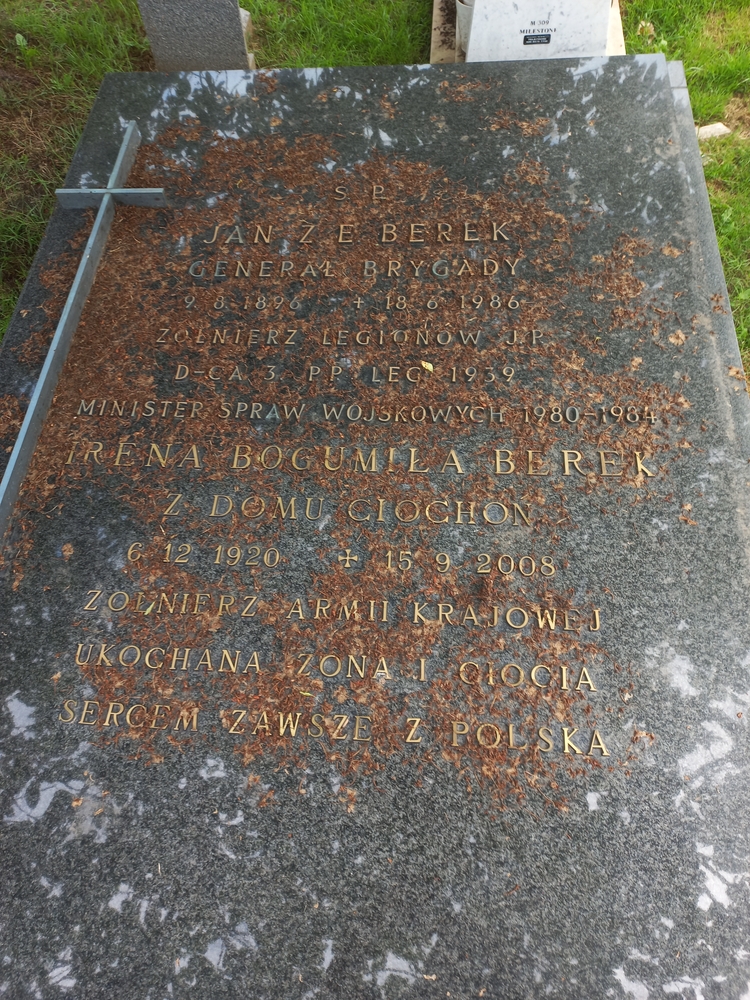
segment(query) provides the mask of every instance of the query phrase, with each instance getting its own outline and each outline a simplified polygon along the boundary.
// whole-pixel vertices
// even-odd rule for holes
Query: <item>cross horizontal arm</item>
[[[55,193],[61,207],[68,209],[76,209],[96,207],[100,205],[105,194],[110,194],[116,203],[127,205],[150,207],[166,207],[168,203],[163,189],[131,188],[118,188],[110,189],[98,188],[96,189],[57,189]]]

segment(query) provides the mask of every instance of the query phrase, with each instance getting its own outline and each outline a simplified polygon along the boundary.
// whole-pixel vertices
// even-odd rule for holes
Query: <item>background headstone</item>
[[[544,59],[567,57],[601,56],[606,54],[611,14],[611,0],[552,0],[545,5],[515,0],[475,0],[469,40],[466,55],[466,62],[479,62],[493,60]]]
[[[138,0],[140,11],[158,70],[166,72],[197,70],[242,69],[253,68],[252,55],[247,52],[246,37],[250,19],[246,15],[244,21],[237,0]]]

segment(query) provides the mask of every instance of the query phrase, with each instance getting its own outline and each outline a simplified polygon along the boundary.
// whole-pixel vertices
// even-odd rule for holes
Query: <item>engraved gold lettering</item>
[[[304,660],[302,664],[296,675],[308,675],[307,668],[313,658],[313,654],[308,654],[300,658]]]
[[[458,738],[466,736],[469,731],[469,725],[461,721],[452,721],[452,746],[459,746]]]
[[[326,677],[335,677],[340,673],[342,665],[341,659],[333,654],[328,654],[320,658],[319,667],[321,674]]]
[[[131,448],[135,447],[135,442],[124,440],[119,442],[115,460],[115,466],[131,466],[135,463],[131,461],[123,461],[124,458],[131,458]]]
[[[504,504],[497,502],[492,502],[484,506],[482,514],[484,519],[487,523],[498,525],[504,523],[508,516],[509,512],[507,508]],[[490,512],[498,513],[502,510],[502,516],[499,521],[490,516]]]
[[[454,449],[450,449],[449,453],[441,469],[441,473],[445,473],[446,469],[452,468],[459,474],[465,474],[460,461]]]
[[[611,476],[615,477],[624,475],[621,466],[621,457],[618,452],[599,450],[598,453],[600,460],[600,471],[602,476]],[[618,471],[609,471],[610,467]]]
[[[190,655],[193,649],[189,648],[185,648],[182,652],[179,648],[175,648],[172,653],[172,659],[170,665],[170,670],[176,670],[178,661],[181,665],[180,669],[185,672],[189,666]]]
[[[425,509],[425,515],[428,521],[435,523],[446,523],[448,520],[448,514],[441,518],[436,517],[432,517],[430,512],[433,507],[441,506],[449,509],[449,502],[442,500],[434,501],[427,505]]]
[[[231,231],[224,243],[226,245],[233,242],[244,245],[245,241],[242,235],[239,225],[236,225]]]
[[[477,742],[484,747],[494,748],[498,746],[501,740],[501,734],[499,728],[493,724],[489,723],[485,723],[478,726],[476,733]],[[482,733],[491,730],[494,732],[494,739],[491,738],[493,742],[485,742]]]
[[[508,744],[510,749],[522,750],[527,748],[528,744],[525,743],[521,745],[515,744],[515,728],[513,724],[508,724]]]
[[[70,700],[64,700],[62,712],[58,716],[59,721],[69,724],[74,722],[75,718],[75,710],[77,707],[77,701],[68,699]],[[62,716],[64,712],[66,716]]]
[[[649,471],[643,463],[643,453],[637,451],[635,452],[636,468],[636,473],[639,474],[643,473],[648,477],[652,477],[656,474],[650,471]]]
[[[132,728],[139,728],[145,725],[147,714],[147,710],[145,706],[137,703],[129,708],[126,715],[126,724]],[[139,722],[133,721],[133,715],[139,708],[143,714],[143,721]]]
[[[367,724],[372,722],[372,718],[368,716],[355,716],[355,723],[353,737],[353,741],[371,741],[372,737],[367,728]]]
[[[84,700],[82,711],[77,724],[84,725],[96,725],[96,716],[98,716],[99,706],[98,701]],[[95,717],[90,720],[86,718],[90,711],[95,711]]]
[[[451,615],[456,611],[452,604],[446,602],[444,603],[438,603],[437,607],[438,611],[438,624],[442,624],[445,622],[451,625],[456,624],[451,620]]]
[[[169,493],[167,496],[168,499],[175,497],[161,516],[178,516],[179,512],[176,510],[177,504],[183,499],[183,494],[179,494]]]
[[[293,451],[291,458],[292,467],[296,470],[300,471],[305,470],[309,467],[310,459],[305,457],[301,457],[298,459],[302,452],[308,450],[303,448],[298,448]]]
[[[377,472],[377,449],[373,447],[367,460],[363,456],[361,449],[357,448],[355,454],[353,467],[353,471],[370,472]]]
[[[414,743],[419,744],[422,740],[421,736],[417,737],[416,733],[422,722],[421,718],[414,717],[412,718],[407,718],[407,722],[411,727],[405,738],[405,743]]]
[[[189,724],[192,731],[197,731],[198,727],[198,716],[199,708],[196,706],[191,709],[185,708],[181,709],[172,731],[178,731],[181,725],[184,730],[187,730]],[[167,724],[163,727],[156,728],[167,728]]]
[[[583,753],[572,740],[572,738],[578,731],[577,727],[570,729],[567,727],[563,727],[563,753],[570,753],[581,754]]]
[[[478,683],[478,678],[471,679],[467,674],[468,668],[473,668],[479,670],[478,663],[471,661],[466,661],[459,666],[459,675],[462,681],[467,684]]]
[[[203,612],[203,606],[204,602],[210,599],[211,595],[208,593],[197,593],[195,596],[194,608],[192,614],[197,615]]]
[[[344,740],[347,738],[347,734],[342,730],[345,730],[349,723],[351,717],[344,715],[335,715],[333,720],[339,720],[337,725],[330,739],[337,740]]]
[[[235,446],[234,455],[231,466],[232,469],[245,469],[249,467],[251,460],[251,451],[250,446],[239,444]]]
[[[198,670],[203,666],[208,672],[213,672],[213,665],[210,650],[208,649],[204,649],[203,653],[198,662],[195,669]]]
[[[246,718],[247,714],[246,710],[232,710],[230,714],[234,716],[235,720],[232,725],[228,730],[229,734],[245,734],[245,727],[239,728],[241,722]]]
[[[534,611],[540,629],[546,627],[552,631],[556,630],[556,624],[557,614],[556,609],[544,608],[535,608]]]
[[[308,735],[314,738],[320,738],[324,732],[323,726],[324,718],[321,714],[313,714],[311,721],[311,725],[317,729],[317,732],[313,732],[308,726]]]
[[[538,687],[543,687],[548,686],[551,682],[551,672],[548,667],[542,664],[537,664],[531,669],[530,678],[533,684]],[[538,679],[538,671],[541,670],[546,671],[548,678],[547,682],[543,682]]]
[[[251,666],[254,667],[256,673],[260,671],[260,667],[257,650],[251,654],[248,660],[247,664],[242,672],[244,674],[249,671]]]
[[[310,224],[304,223],[308,227],[305,232],[303,236],[298,242],[302,244],[313,242],[309,237],[312,232],[317,226],[317,224]]]
[[[554,743],[553,745],[552,732],[548,727],[541,727],[538,731],[538,735],[541,741],[542,739],[546,745],[539,745],[540,752],[548,752],[553,749]]]
[[[608,756],[610,755],[598,730],[595,729],[592,734],[588,755],[593,755],[594,749],[599,750],[602,756]]]
[[[574,468],[580,475],[585,475],[579,464],[583,457],[581,451],[562,449],[563,463],[563,475],[568,477],[571,473],[569,469]]]
[[[517,607],[512,607],[507,610],[505,617],[506,623],[511,627],[515,629],[522,629],[528,624],[529,618],[528,614],[523,608]],[[519,613],[522,617],[520,622],[514,622],[513,617],[514,613]]]
[[[549,468],[546,468],[541,465],[536,469],[535,466],[536,457],[541,456],[541,452],[536,452],[531,450],[527,450],[527,471],[528,475],[549,475]]]
[[[84,607],[83,611],[92,611],[99,610],[95,603],[102,593],[102,590],[88,590],[87,594],[93,595],[88,602]]]
[[[425,604],[420,605],[416,600],[413,604],[413,624],[425,624],[430,621],[433,619],[426,618],[421,612],[429,605]]]
[[[144,662],[147,667],[151,669],[157,669],[163,666],[164,662],[164,656],[166,656],[166,652],[163,648],[155,647],[148,650],[147,651],[144,657]],[[151,655],[154,653],[162,653],[162,660],[158,663],[151,663]]]
[[[501,671],[501,679],[506,686],[512,687],[516,687],[521,685],[525,679],[525,674],[523,670],[518,664],[512,663],[505,664]],[[515,671],[515,680],[511,680],[510,670]]]
[[[296,736],[297,730],[302,713],[297,712],[292,720],[292,713],[288,713],[285,718],[284,714],[279,712],[279,736],[284,736],[288,730],[292,737]]]
[[[270,734],[270,726],[268,722],[267,711],[262,711],[259,715],[255,727],[252,732],[252,735],[257,735],[258,731],[261,729]]]
[[[582,666],[577,685],[575,689],[579,691],[584,683],[590,690],[595,691],[597,690],[590,676],[586,667]]]
[[[118,658],[118,662],[123,666],[131,667],[137,665],[141,658],[142,652],[139,646],[127,645],[121,649]]]
[[[101,464],[101,454],[103,450],[103,442],[90,442],[84,453],[83,460],[84,464],[88,462],[89,457],[93,457],[96,464]]]
[[[365,674],[367,655],[361,655],[361,662],[357,662],[356,655],[348,654],[347,678],[352,678],[352,668],[360,678],[364,679]]]
[[[166,721],[164,727],[156,724],[161,721],[161,711],[163,710],[169,713],[170,707],[169,705],[164,705],[158,704],[154,706],[154,714],[150,728],[153,729],[158,729],[162,730],[167,728],[168,724]]]
[[[391,679],[391,676],[385,658],[381,657],[378,660],[373,676],[375,678],[382,676],[387,679]],[[387,616],[380,619],[387,622]],[[387,601],[382,603],[387,607]]]
[[[125,609],[128,605],[130,601],[130,596],[125,592],[118,591],[111,594],[107,602],[107,605],[112,611],[119,612]]]

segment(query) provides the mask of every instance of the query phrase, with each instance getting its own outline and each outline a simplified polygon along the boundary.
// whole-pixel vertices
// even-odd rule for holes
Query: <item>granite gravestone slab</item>
[[[122,140],[122,122],[136,119],[144,139],[129,184],[166,190],[169,209],[121,208],[6,537],[2,565],[3,989],[12,997],[514,997],[742,997],[750,988],[747,942],[748,845],[747,399],[685,94],[675,107],[666,61],[658,56],[472,66],[107,77],[66,183],[102,186]],[[4,346],[0,407],[18,422],[89,224],[84,213],[57,213]]]

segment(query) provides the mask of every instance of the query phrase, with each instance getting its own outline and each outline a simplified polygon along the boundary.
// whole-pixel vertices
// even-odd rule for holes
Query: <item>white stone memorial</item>
[[[541,58],[584,57],[612,54],[608,41],[612,11],[616,15],[619,25],[619,10],[616,3],[613,8],[609,0],[519,0],[475,0],[470,34],[466,51],[466,62],[496,61]]]

